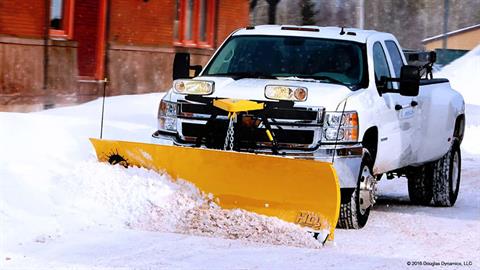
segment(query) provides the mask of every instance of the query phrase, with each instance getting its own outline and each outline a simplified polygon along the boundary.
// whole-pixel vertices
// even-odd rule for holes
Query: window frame
[[[386,48],[391,60],[393,69],[395,74],[396,78],[399,78],[400,77],[401,67],[405,65],[405,64],[403,60],[402,55],[400,51],[400,48],[398,47],[396,42],[392,40],[386,40],[385,43]],[[401,65],[397,70],[396,65],[396,64],[394,61],[394,52],[397,56],[401,63]]]
[[[373,66],[374,70],[373,70],[375,82],[377,88],[379,87],[377,79],[377,76],[375,68],[376,64],[375,59],[375,47],[377,44],[379,45],[385,61],[386,65],[386,69],[388,72],[388,78],[392,78],[392,74],[391,67],[389,64],[387,56],[387,54],[383,45],[380,41],[376,41],[372,46],[372,54]],[[391,82],[388,82],[389,87],[391,88]]]
[[[75,0],[61,0],[63,1],[62,5],[63,9],[62,12],[63,18],[62,16],[64,26],[62,30],[56,29],[52,29],[49,24],[49,27],[49,36],[52,38],[56,38],[65,39],[69,40],[73,38],[73,30],[74,10]],[[49,13],[49,17],[50,15],[52,2],[50,0]],[[51,18],[49,18],[49,23],[50,23]]]
[[[189,0],[178,0],[178,6],[176,6],[175,12],[178,12],[178,26],[176,36],[174,32],[174,39],[173,43],[175,46],[199,48],[214,48],[214,35],[216,12],[216,0],[205,0],[206,7],[205,26],[205,33],[206,41],[200,41],[200,27],[201,23],[200,21],[201,17],[200,10],[200,0],[193,0],[193,5],[191,13],[192,15],[192,39],[185,39],[185,30],[187,18],[186,17],[187,14],[186,9]]]

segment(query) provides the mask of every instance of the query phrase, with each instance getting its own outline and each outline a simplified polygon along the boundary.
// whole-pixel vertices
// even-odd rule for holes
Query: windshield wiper
[[[235,80],[237,80],[247,78],[252,78],[271,79],[276,79],[278,78],[270,74],[259,72],[232,72],[230,73],[224,73],[210,74],[206,74],[206,76],[223,76],[230,77]]]
[[[320,81],[326,81],[337,84],[346,85],[344,82],[337,80],[328,76],[320,75],[298,75],[295,77],[307,79],[312,79]]]

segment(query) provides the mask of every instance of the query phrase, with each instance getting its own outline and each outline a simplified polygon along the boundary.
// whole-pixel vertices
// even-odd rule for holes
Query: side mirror
[[[191,68],[194,72],[194,76],[195,76],[199,75],[202,69],[202,66],[198,65],[192,66],[190,66],[190,54],[188,53],[176,53],[175,56],[173,64],[173,72],[172,76],[173,80],[180,79],[184,79],[191,78],[190,73]]]
[[[173,74],[172,76],[173,80],[180,79],[190,78],[189,74],[190,66],[190,54],[188,53],[176,53],[174,58],[173,67]]]
[[[400,94],[403,96],[417,96],[419,93],[420,76],[420,72],[419,67],[410,65],[405,65],[401,67],[400,78]]]

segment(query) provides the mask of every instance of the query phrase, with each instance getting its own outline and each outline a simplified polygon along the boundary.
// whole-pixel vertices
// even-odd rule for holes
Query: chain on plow
[[[233,150],[234,144],[234,123],[238,122],[237,121],[237,114],[235,113],[229,113],[228,117],[229,119],[229,123],[225,140],[224,146],[224,150]]]

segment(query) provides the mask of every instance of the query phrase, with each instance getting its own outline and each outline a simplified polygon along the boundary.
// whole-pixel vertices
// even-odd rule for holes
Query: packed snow
[[[480,79],[478,76],[480,73],[480,44],[462,57],[457,59],[436,73],[434,77],[445,78],[449,78],[452,88],[460,91],[468,104],[476,105],[480,105],[480,98],[479,83]]]
[[[464,95],[467,103],[467,127],[462,149],[462,179],[459,198],[453,208],[425,207],[410,205],[405,179],[380,181],[380,199],[372,212],[367,226],[361,230],[336,230],[335,240],[324,247],[301,228],[293,224],[239,210],[223,210],[201,195],[197,189],[187,182],[170,180],[169,176],[139,168],[130,169],[98,163],[88,138],[100,136],[101,99],[81,105],[27,114],[0,112],[0,269],[281,269],[308,269],[327,268],[354,269],[395,269],[410,268],[408,263],[421,262],[425,265],[459,263],[464,266],[440,265],[434,269],[480,269],[480,218],[479,175],[480,147],[476,140],[480,135],[480,106],[478,90],[480,83],[480,46],[434,75],[450,78],[453,87]],[[104,138],[149,142],[156,125],[156,111],[161,94],[110,97],[106,100]]]
[[[464,56],[454,61],[450,64],[446,66],[440,71],[434,75],[434,77],[443,78],[449,78],[452,88],[460,92],[463,96],[466,103],[466,116],[468,133],[463,143],[463,150],[469,153],[480,155],[480,143],[476,142],[477,138],[480,138],[480,118],[477,116],[480,115],[480,44]]]
[[[113,167],[97,162],[87,137],[97,137],[99,130],[98,113],[92,108],[92,103],[81,106],[52,110],[36,114],[0,114],[0,126],[9,127],[16,133],[2,132],[2,148],[10,155],[3,155],[0,160],[5,165],[0,171],[2,178],[10,181],[2,181],[2,212],[6,214],[5,223],[5,242],[42,238],[41,242],[57,237],[65,230],[81,229],[85,226],[103,225],[113,228],[127,228],[206,235],[268,243],[317,248],[322,245],[297,225],[239,210],[233,211],[222,210],[212,202],[205,200],[198,190],[193,186],[181,181],[174,182],[166,175],[160,175],[154,172],[139,168],[126,169],[120,166]],[[119,103],[107,112],[104,133],[105,137],[120,138],[127,140],[148,141],[155,125],[151,125],[146,121],[134,121],[129,119],[129,110],[112,110],[129,106],[131,97],[119,97],[109,99],[110,103]],[[161,96],[157,95],[138,96],[137,99],[156,104]],[[123,114],[126,116],[125,124],[117,119]],[[30,228],[31,224],[42,224],[42,227]],[[19,229],[11,224],[20,224],[26,228]],[[24,202],[18,202],[18,197],[25,198]],[[146,111],[150,118],[154,115]],[[80,117],[65,115],[82,115]]]

